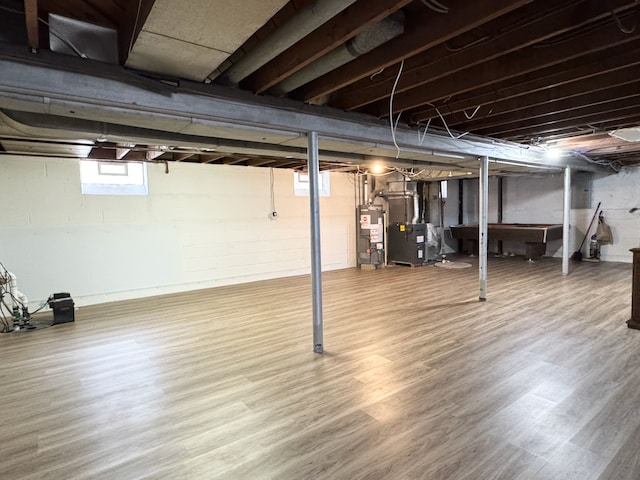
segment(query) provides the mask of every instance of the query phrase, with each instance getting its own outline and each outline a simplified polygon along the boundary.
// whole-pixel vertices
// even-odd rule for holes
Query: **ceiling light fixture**
[[[608,133],[610,136],[629,142],[640,142],[640,127],[630,127],[628,128],[617,129]]]
[[[371,168],[371,172],[374,174],[379,174],[383,172],[385,167],[381,164],[374,164]]]
[[[560,149],[555,147],[552,147],[547,149],[545,155],[548,159],[557,160],[561,158],[564,152]]]

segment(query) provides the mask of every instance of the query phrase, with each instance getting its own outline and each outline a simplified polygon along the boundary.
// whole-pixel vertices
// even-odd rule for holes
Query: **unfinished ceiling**
[[[207,88],[247,91],[268,98],[283,97],[292,105],[297,101],[354,113],[418,132],[464,138],[488,137],[529,146],[561,147],[585,165],[637,165],[640,144],[609,135],[613,131],[640,125],[640,52],[640,2],[625,0],[485,0],[476,3],[463,0],[246,0],[185,1],[163,0],[0,0],[0,55],[16,58],[16,48],[29,46],[35,59],[51,48],[61,53],[104,61],[91,52],[110,46],[91,25],[113,30],[118,35],[111,48],[122,67],[155,82],[180,88],[189,81],[202,84],[199,94],[207,96]],[[200,137],[197,142],[162,142],[165,129],[158,121],[141,135],[123,134],[101,142],[77,133],[90,127],[75,129],[51,116],[52,112],[36,117],[22,114],[6,102],[0,104],[0,143],[7,152],[29,151],[49,154],[59,147],[61,156],[73,151],[86,152],[90,158],[143,159],[297,168],[305,164],[305,139],[298,135],[273,135],[219,126],[216,130],[189,125],[182,133]],[[389,138],[384,145],[351,145],[347,142],[323,143],[322,168],[349,169],[364,168],[377,158],[407,166],[431,162],[427,175],[466,174],[472,163],[408,150],[396,152]],[[57,31],[56,15],[90,24],[79,31]],[[99,120],[116,126],[124,122],[115,114]],[[501,173],[514,173],[523,169],[503,163]]]

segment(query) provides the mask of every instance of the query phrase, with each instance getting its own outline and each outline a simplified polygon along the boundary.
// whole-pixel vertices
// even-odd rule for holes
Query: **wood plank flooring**
[[[631,265],[575,263],[569,276],[560,275],[560,263],[552,258],[529,264],[518,258],[489,258],[488,302],[479,303],[477,264],[466,270],[394,267],[372,271],[345,270],[323,273],[326,354],[313,354],[309,276],[303,276],[82,308],[76,314],[76,323],[20,334],[0,334],[0,478],[4,480],[87,479],[280,479],[638,480],[640,473],[640,332],[625,327],[630,314]]]

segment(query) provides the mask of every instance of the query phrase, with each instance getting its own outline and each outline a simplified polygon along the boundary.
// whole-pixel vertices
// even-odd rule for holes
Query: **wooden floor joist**
[[[569,276],[561,276],[559,260],[546,258],[531,264],[517,258],[489,258],[489,301],[477,302],[477,261],[468,269],[390,267],[366,272],[353,269],[323,273],[325,355],[313,354],[309,276],[294,277],[145,299],[79,308],[75,323],[0,337],[0,475],[3,480],[68,479],[444,479],[619,480],[640,478],[640,416],[637,411],[640,398],[640,332],[625,327],[630,314],[631,264],[577,263]]]

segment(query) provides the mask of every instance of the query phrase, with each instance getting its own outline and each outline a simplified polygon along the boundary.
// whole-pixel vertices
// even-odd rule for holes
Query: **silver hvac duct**
[[[386,199],[391,198],[404,198],[413,197],[413,214],[410,222],[408,223],[414,224],[418,224],[419,214],[419,196],[417,192],[409,191],[403,191],[399,192],[389,192],[378,195]]]
[[[302,10],[294,17],[257,45],[236,62],[223,72],[217,70],[211,73],[208,78],[212,80],[219,76],[223,83],[237,84],[242,80],[323,24],[354,3],[357,0],[324,0],[318,1]]]
[[[392,15],[375,24],[370,26],[344,44],[336,48],[327,54],[292,75],[270,89],[269,93],[275,95],[283,95],[335,69],[372,50],[404,32],[404,13],[400,10]]]

